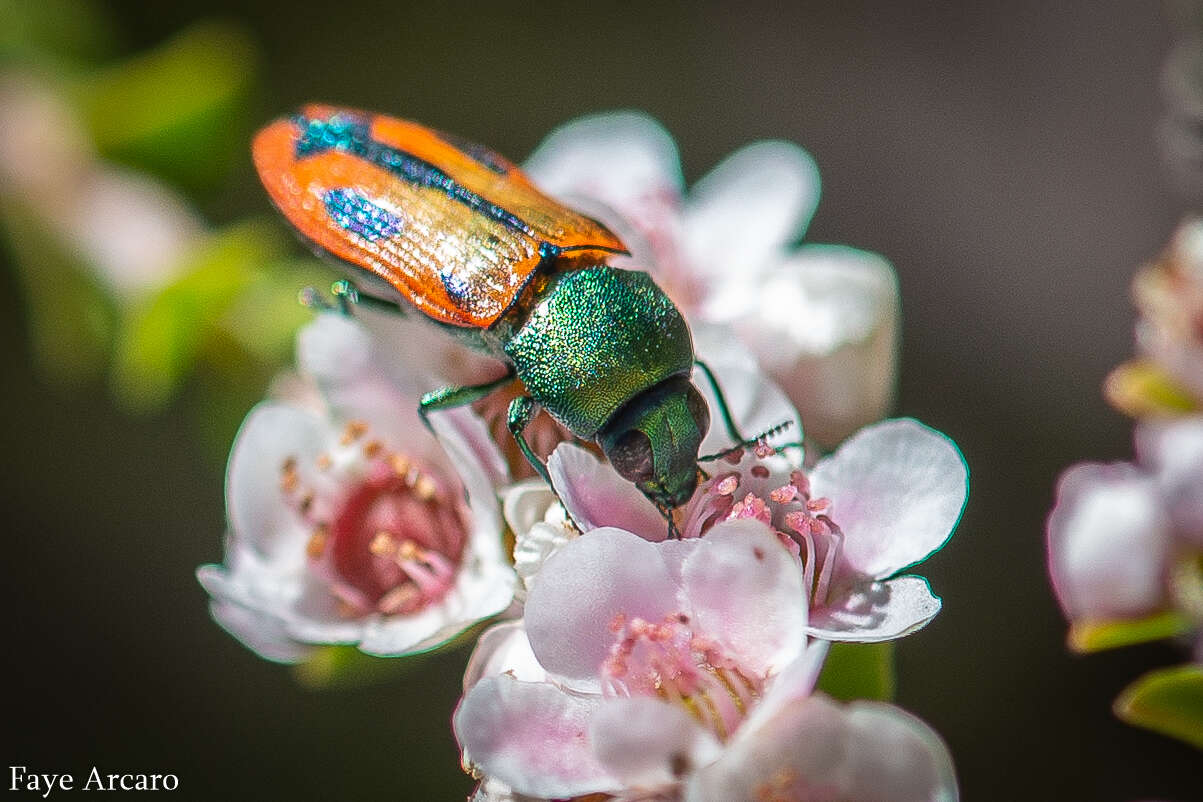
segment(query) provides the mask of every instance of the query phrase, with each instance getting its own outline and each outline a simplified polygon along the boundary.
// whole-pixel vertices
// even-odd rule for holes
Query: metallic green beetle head
[[[616,471],[633,484],[660,508],[674,508],[688,501],[696,488],[698,479],[697,458],[700,444],[708,429],[710,420],[708,405],[686,376],[675,376],[660,383],[629,401],[598,433],[597,441]]]

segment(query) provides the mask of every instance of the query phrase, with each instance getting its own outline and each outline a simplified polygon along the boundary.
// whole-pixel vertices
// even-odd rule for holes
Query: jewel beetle
[[[445,388],[426,394],[419,404],[421,413],[471,403],[511,382],[520,381],[525,392],[508,406],[508,426],[524,455],[546,480],[546,467],[523,437],[526,426],[541,407],[579,438],[595,441],[619,474],[636,485],[664,514],[688,500],[699,482],[698,450],[711,422],[708,405],[691,380],[695,364],[711,384],[731,440],[741,442],[711,370],[695,359],[690,331],[678,309],[645,272],[616,268],[607,261],[628,251],[606,226],[545,196],[518,167],[491,150],[403,119],[314,103],[261,129],[253,141],[253,162],[272,201],[303,238],[353,271],[357,295],[407,313],[412,309],[466,345],[502,361],[509,369],[501,379],[475,386]]]

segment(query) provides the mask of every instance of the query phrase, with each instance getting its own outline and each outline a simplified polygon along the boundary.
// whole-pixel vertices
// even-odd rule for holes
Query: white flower
[[[892,404],[899,319],[898,287],[891,265],[878,255],[841,246],[792,245],[802,236],[819,199],[818,169],[806,151],[786,142],[757,142],[733,154],[685,194],[675,144],[656,121],[637,113],[613,113],[575,120],[552,133],[527,161],[526,169],[544,190],[610,223],[632,250],[635,267],[650,270],[695,326],[702,321],[729,325],[799,408],[810,437],[831,446],[864,424],[881,418]]]
[[[1070,639],[1080,648],[1097,648],[1079,634],[1117,622],[1139,621],[1161,613],[1172,613],[1181,619],[1180,629],[1195,628],[1203,633],[1203,505],[1203,417],[1194,416],[1163,423],[1148,422],[1138,426],[1136,434],[1138,463],[1083,463],[1071,467],[1061,476],[1047,526],[1048,565],[1053,587],[1064,612],[1079,635]],[[1203,659],[1203,641],[1199,641],[1197,654]]]
[[[502,523],[493,487],[505,477],[505,467],[482,422],[465,408],[431,415],[438,441],[420,424],[414,398],[401,392],[398,379],[379,372],[372,339],[356,321],[326,313],[299,334],[298,362],[317,392],[293,401],[265,401],[251,411],[234,444],[227,475],[227,509],[230,523],[225,566],[201,566],[197,577],[214,598],[213,617],[251,649],[270,659],[293,661],[304,656],[303,644],[353,644],[372,654],[399,655],[432,648],[510,605],[516,580],[501,547]]]

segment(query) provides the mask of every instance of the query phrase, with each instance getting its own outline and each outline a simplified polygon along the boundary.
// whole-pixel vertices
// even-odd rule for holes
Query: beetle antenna
[[[793,425],[793,420],[787,420],[770,428],[751,438],[742,441],[733,446],[710,455],[698,456],[698,462],[709,462],[721,459],[755,445],[787,430]],[[799,447],[803,444],[799,441],[794,441],[774,448],[774,453],[781,454],[786,449],[792,447]]]

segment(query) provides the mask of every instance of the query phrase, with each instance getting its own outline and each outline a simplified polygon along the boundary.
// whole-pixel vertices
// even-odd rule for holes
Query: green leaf
[[[387,658],[368,655],[351,646],[326,646],[317,648],[308,659],[293,668],[293,673],[299,684],[312,690],[361,687],[397,679],[410,673],[422,664],[422,656]]]
[[[107,157],[155,173],[193,191],[208,191],[220,184],[231,164],[244,153],[249,135],[249,104],[256,81],[258,53],[253,41],[243,28],[225,23],[208,22],[194,25],[159,47],[83,81],[75,88],[81,111],[99,151]]]
[[[108,363],[108,351],[114,334],[117,312],[114,302],[94,278],[81,257],[64,244],[39,218],[13,199],[0,199],[0,233],[4,233],[25,296],[31,344],[38,369],[53,383],[67,387],[78,386],[98,377]]]
[[[1190,413],[1199,409],[1199,401],[1191,396],[1189,392],[1151,360],[1137,359],[1119,365],[1106,378],[1104,384],[1104,394],[1108,402],[1119,411],[1134,417],[1171,417]]]
[[[894,662],[894,648],[891,642],[866,644],[836,642],[831,645],[816,688],[839,700],[867,699],[888,701],[893,699],[895,691]]]
[[[88,0],[0,0],[0,60],[44,62],[48,57],[51,62],[83,64],[101,59],[112,52],[116,38],[115,27],[108,13],[99,3]]]
[[[1084,622],[1072,623],[1068,636],[1068,642],[1071,649],[1079,653],[1089,653],[1173,637],[1188,630],[1189,624],[1181,614],[1174,611],[1164,611],[1141,619]]]
[[[191,257],[181,276],[128,315],[117,342],[113,379],[115,394],[132,411],[146,411],[161,406],[173,397],[202,351],[219,333],[219,322],[242,293],[256,282],[262,266],[278,260],[286,245],[275,227],[254,221],[233,226],[208,238]]]
[[[1203,750],[1203,665],[1187,664],[1182,666],[1149,672],[1125,689],[1115,702],[1114,709],[1117,716],[1127,723],[1182,740]]]

